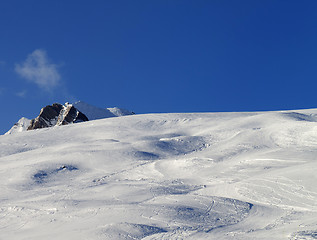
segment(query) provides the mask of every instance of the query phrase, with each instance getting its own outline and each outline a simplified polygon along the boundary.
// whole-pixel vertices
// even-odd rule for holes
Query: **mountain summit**
[[[8,131],[5,135],[24,131],[63,125],[105,118],[116,117],[135,114],[133,112],[115,107],[113,108],[99,108],[91,105],[84,102],[79,101],[73,104],[67,102],[63,105],[59,103],[55,103],[51,105],[48,105],[42,108],[39,115],[35,118],[31,120],[23,117]]]
[[[41,109],[39,116],[32,120],[27,130],[30,130],[55,126],[66,125],[66,124],[79,122],[88,121],[88,119],[84,114],[79,111],[71,104],[67,103],[64,105],[57,103],[52,104],[54,105],[49,105]]]

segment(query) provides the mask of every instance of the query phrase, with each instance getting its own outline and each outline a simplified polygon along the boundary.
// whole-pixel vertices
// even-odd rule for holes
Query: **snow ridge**
[[[16,123],[15,123],[13,127],[7,132],[4,134],[6,135],[22,132],[28,130],[26,129],[30,126],[31,120],[24,117],[23,117]]]
[[[123,109],[115,107],[113,108],[104,108],[106,109],[96,107],[81,101],[77,101],[72,105],[87,116],[89,120],[95,120],[105,118],[116,117],[129,115],[133,115],[134,113],[130,111]]]

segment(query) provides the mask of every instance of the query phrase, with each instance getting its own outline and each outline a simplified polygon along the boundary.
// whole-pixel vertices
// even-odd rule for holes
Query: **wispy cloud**
[[[37,84],[40,88],[50,92],[59,84],[61,79],[60,75],[58,71],[58,66],[50,62],[47,55],[46,50],[38,49],[33,52],[29,54],[24,62],[20,64],[16,64],[15,69],[16,73],[17,73],[22,77],[30,82]]]
[[[23,90],[21,91],[16,93],[16,96],[23,98],[26,97],[27,91],[28,90]]]

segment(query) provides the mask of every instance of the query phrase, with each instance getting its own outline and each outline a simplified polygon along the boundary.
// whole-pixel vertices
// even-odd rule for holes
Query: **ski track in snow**
[[[0,239],[112,239],[116,240],[141,239],[290,239],[317,239],[317,189],[316,185],[317,127],[316,109],[293,111],[244,113],[160,114],[136,115],[110,119],[104,119],[64,126],[19,133],[0,137]]]

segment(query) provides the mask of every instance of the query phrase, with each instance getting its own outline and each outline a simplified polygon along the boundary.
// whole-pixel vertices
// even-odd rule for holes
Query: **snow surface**
[[[0,239],[113,239],[117,240],[138,239],[317,239],[317,109],[297,111],[238,113],[154,114],[129,116],[122,118],[110,118],[63,126],[23,132],[19,134],[0,136]]]

